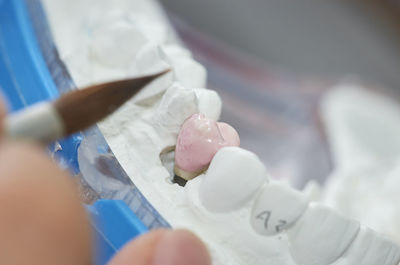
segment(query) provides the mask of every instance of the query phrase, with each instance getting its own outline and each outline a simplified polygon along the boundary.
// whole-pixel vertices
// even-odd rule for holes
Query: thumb
[[[4,128],[4,119],[7,113],[7,108],[5,103],[4,98],[1,92],[0,93],[0,136],[4,135],[3,134]]]
[[[156,230],[140,237],[127,244],[112,260],[108,265],[190,265],[211,265],[211,259],[205,246],[195,235],[188,231],[184,230]]]

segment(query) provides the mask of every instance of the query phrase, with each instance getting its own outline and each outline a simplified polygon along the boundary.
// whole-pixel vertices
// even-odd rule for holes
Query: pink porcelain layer
[[[188,172],[201,172],[207,167],[218,150],[223,147],[230,146],[239,146],[240,142],[239,136],[235,129],[226,123],[219,122],[209,119],[204,114],[194,114],[186,120],[182,126],[178,136],[175,153],[175,165],[181,170]]]

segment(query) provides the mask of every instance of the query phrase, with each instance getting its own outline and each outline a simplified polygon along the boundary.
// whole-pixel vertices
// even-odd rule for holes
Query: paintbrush
[[[157,74],[93,85],[85,88],[72,91],[63,95],[59,98],[52,102],[40,102],[6,117],[4,127],[5,134],[7,138],[26,139],[36,141],[46,144],[87,128],[106,117],[117,109],[153,80],[169,71],[167,70]]]

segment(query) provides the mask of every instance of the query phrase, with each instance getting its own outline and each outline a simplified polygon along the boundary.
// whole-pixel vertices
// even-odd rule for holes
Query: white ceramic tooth
[[[168,29],[167,29],[165,24],[150,20],[146,19],[145,20],[139,19],[138,19],[134,22],[136,22],[138,27],[150,42],[157,43],[164,43],[168,41]]]
[[[304,195],[308,197],[309,201],[314,201],[316,202],[321,200],[322,194],[321,186],[315,181],[313,180],[307,182],[302,192]]]
[[[281,183],[271,182],[263,187],[252,208],[251,215],[251,225],[257,233],[264,235],[274,235],[289,227],[296,222],[297,219],[303,214],[307,207],[308,201],[307,197],[300,192]]]
[[[352,244],[346,252],[335,262],[331,265],[395,265],[399,264],[400,260],[400,251],[399,247],[381,235],[378,234],[374,231],[366,227],[361,227],[360,231]]]
[[[144,45],[144,47],[140,49],[136,56],[136,59],[133,66],[135,67],[135,72],[141,75],[156,73],[171,68],[171,66],[168,62],[167,56],[160,46],[156,44],[151,43]]]
[[[291,228],[287,230],[290,251],[294,260],[299,265],[326,265],[330,264],[339,258],[346,250],[350,245],[356,236],[359,230],[359,223],[353,220],[347,219],[329,208],[316,203],[310,203],[308,208],[295,224]]]
[[[129,63],[135,60],[135,56],[137,51],[146,44],[147,38],[137,29],[122,19],[108,24],[102,24],[92,29],[89,47],[90,55],[93,60],[98,62],[102,65],[113,67],[127,67]]]
[[[189,57],[179,56],[181,57],[172,57],[167,55],[168,59],[172,66],[174,71],[175,80],[181,83],[184,87],[189,88],[193,88],[206,87],[207,74],[205,68],[195,60]]]
[[[190,51],[189,50],[175,44],[164,44],[166,45],[162,45],[162,47],[163,51],[171,57],[192,57],[192,55]]]
[[[206,86],[206,82],[207,74],[205,68],[200,64],[192,58],[191,54],[188,50],[183,48],[176,45],[171,44],[169,45],[162,45],[161,47],[163,55],[168,63],[172,67],[174,76],[174,80],[182,84],[186,88],[200,88]]]
[[[155,126],[172,135],[176,142],[176,138],[179,132],[179,130],[184,121],[193,114],[198,112],[197,102],[196,95],[193,89],[186,89],[177,83],[175,83],[170,87],[169,87],[163,96],[159,105],[156,110],[152,120]]]
[[[163,71],[171,68],[172,67],[169,62],[166,55],[160,47],[159,45],[154,44],[150,43],[145,45],[144,47],[139,50],[134,61],[129,70],[129,75],[139,76],[144,75],[151,74]],[[156,95],[164,91],[173,84],[174,76],[172,71],[158,78],[145,87],[147,89],[142,89],[134,98],[134,102],[138,103],[143,101],[144,103]]]
[[[199,189],[199,197],[204,207],[213,212],[226,212],[232,210],[238,209],[244,205],[256,192],[267,179],[267,173],[264,165],[255,154],[239,147],[224,147],[218,151],[212,160]]]
[[[192,58],[191,53],[187,50],[180,47],[176,45],[164,45],[163,50],[167,57],[169,62],[172,66],[174,71],[175,80],[181,83],[184,87],[191,88],[200,88],[206,86],[207,73],[204,67]]]
[[[199,112],[205,115],[206,117],[217,121],[219,119],[221,112],[222,106],[222,102],[218,94],[214,91],[209,89],[199,88],[194,90],[195,91],[198,103],[198,108]]]

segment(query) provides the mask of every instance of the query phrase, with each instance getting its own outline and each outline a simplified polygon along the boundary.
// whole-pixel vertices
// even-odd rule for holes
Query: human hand
[[[0,265],[89,265],[92,261],[91,237],[89,219],[79,199],[78,190],[74,182],[67,172],[61,170],[46,154],[43,148],[33,143],[23,142],[12,142],[6,139],[2,139],[0,134],[0,261]],[[203,243],[190,232],[182,230],[160,230],[150,232],[128,243],[111,261],[109,265],[197,265],[211,265],[210,257]],[[5,114],[4,104],[0,103],[0,128]]]

